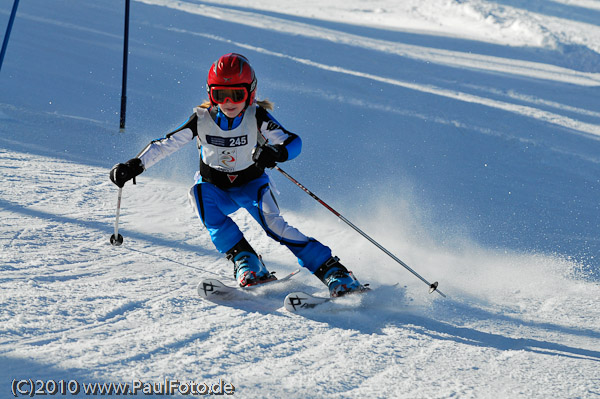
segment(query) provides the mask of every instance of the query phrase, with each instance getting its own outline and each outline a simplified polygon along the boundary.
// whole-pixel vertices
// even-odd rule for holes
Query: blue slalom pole
[[[15,18],[19,0],[14,0],[13,6],[6,32],[4,38],[1,51],[0,54],[0,70],[1,70],[8,43],[9,38]]]
[[[125,7],[124,35],[123,56],[122,88],[121,100],[120,121],[120,131],[124,131],[125,127],[126,111],[126,102],[127,78],[128,58],[129,24],[130,0],[126,0]]]

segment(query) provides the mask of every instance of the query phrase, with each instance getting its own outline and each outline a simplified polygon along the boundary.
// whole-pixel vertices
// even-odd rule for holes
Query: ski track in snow
[[[585,73],[555,66],[498,57],[446,50],[382,40],[378,40],[306,24],[258,14],[177,1],[167,0],[135,0],[144,3],[170,7],[191,13],[219,19],[230,18],[241,24],[293,35],[300,35],[311,38],[316,38],[342,44],[375,50],[387,53],[424,61],[465,68],[470,68],[545,79],[582,85],[596,86],[600,85],[600,73]]]
[[[424,47],[367,38],[332,30],[253,13],[170,0],[136,0],[143,3],[170,7],[188,12],[219,19],[230,18],[242,24],[291,34],[317,38],[337,43],[360,47],[419,60],[446,65],[542,79],[587,86],[600,86],[600,74],[580,72],[564,68],[532,62]],[[496,100],[459,91],[394,79],[353,70],[334,65],[329,65],[260,48],[245,43],[235,42],[217,35],[197,32],[176,28],[167,28],[172,31],[187,35],[193,35],[231,43],[242,48],[281,58],[286,58],[309,66],[385,83],[418,91],[437,95],[461,101],[475,103],[530,117],[592,135],[600,135],[600,125],[593,123],[587,123],[562,115],[547,111],[531,106]],[[565,110],[571,110],[570,106],[554,103],[553,107],[557,106]]]
[[[241,43],[210,34],[196,33],[176,28],[172,28],[168,30],[186,34],[193,34],[199,36],[232,43],[239,47],[281,58],[286,58],[305,65],[325,70],[385,83],[425,93],[432,94],[470,103],[480,104],[554,124],[580,132],[600,136],[600,125],[582,122],[566,116],[542,110],[538,108],[495,100],[462,92],[446,89],[430,85],[423,85],[414,83],[351,70],[337,66],[324,64],[275,52]],[[600,81],[594,80],[584,82],[591,85],[598,85]],[[571,83],[584,83],[574,79],[566,79]],[[553,105],[568,109],[570,107],[554,103]],[[530,68],[526,69],[533,76],[536,72]],[[538,72],[536,77],[545,76]],[[476,67],[472,62],[470,67]],[[592,113],[595,117],[598,113]],[[503,72],[508,71],[504,68]]]
[[[108,157],[114,162],[111,145],[78,152],[79,131],[110,131],[96,114],[82,116],[69,112],[48,112],[0,103],[0,123],[11,128],[0,130],[0,217],[2,221],[0,240],[0,345],[1,397],[8,397],[12,378],[157,383],[167,378],[213,383],[221,379],[236,386],[235,396],[246,398],[427,398],[468,397],[481,398],[598,397],[600,393],[600,286],[579,263],[567,257],[487,249],[466,241],[456,249],[440,248],[427,232],[410,229],[421,222],[410,206],[400,203],[389,209],[374,202],[358,224],[427,278],[438,281],[447,298],[427,294],[427,287],[326,212],[283,211],[287,221],[318,238],[323,237],[362,280],[375,287],[400,282],[399,289],[383,288],[300,316],[287,313],[281,306],[286,293],[299,289],[322,295],[325,287],[305,270],[288,282],[258,289],[256,301],[240,301],[222,305],[200,300],[194,290],[200,275],[231,281],[231,265],[213,249],[210,239],[186,202],[189,185],[146,175],[123,189],[120,230],[125,239],[122,248],[108,244],[114,221],[117,189],[108,181]],[[542,81],[554,88],[569,85],[590,91],[599,88],[600,75],[545,63],[406,44],[364,36],[285,19],[279,2],[265,1],[264,10],[250,10],[242,3],[187,2],[164,0],[137,0],[138,5],[233,20],[242,25],[357,49],[367,49],[408,59],[471,71]],[[516,88],[507,90],[467,79],[463,82],[402,79],[290,53],[189,26],[179,27],[167,20],[153,27],[169,35],[192,36],[325,72],[332,72],[359,86],[370,81],[494,109],[566,129],[560,132],[594,140],[600,133],[600,113],[594,104],[574,104]],[[597,52],[598,26],[524,11],[519,0],[497,3],[474,1],[405,2],[403,15],[409,32],[425,22],[424,30],[514,46],[559,47],[563,45],[588,46]],[[340,95],[330,90],[298,87],[281,82],[279,88],[305,96],[464,129],[483,135],[536,142],[500,128],[472,125],[457,116],[432,114]],[[290,13],[308,18],[357,18],[367,25],[384,26],[394,19],[396,2],[310,2],[289,8]],[[267,238],[250,217],[240,212],[233,216],[271,268],[282,275],[297,268],[292,254]],[[86,33],[114,40],[121,36],[85,25],[24,13],[20,18],[71,32]],[[36,123],[60,132],[74,143],[47,145],[49,141],[25,140],[19,135],[37,129]],[[547,145],[552,154],[565,154],[597,166],[600,158],[552,143]],[[597,0],[553,0],[555,4],[600,10]],[[107,134],[116,146],[127,140]],[[152,95],[144,104],[157,105]],[[464,21],[478,21],[473,29]]]
[[[135,0],[149,4],[158,4],[223,19],[231,18],[241,23],[256,24],[249,12],[240,10],[251,10],[259,12],[269,11],[283,15],[300,16],[312,19],[346,23],[394,30],[423,33],[449,37],[457,37],[512,46],[557,47],[561,44],[574,44],[586,46],[597,52],[599,48],[597,40],[600,29],[593,18],[595,10],[600,9],[596,1],[554,1],[567,6],[553,6],[546,1],[512,0],[500,2],[491,2],[483,0],[452,1],[436,0],[424,2],[417,0],[407,0],[399,3],[393,0],[377,0],[366,3],[359,1],[336,1],[324,2],[317,0],[310,0],[300,3],[291,2],[284,7],[276,0],[264,0],[259,5],[242,3],[236,0],[210,0],[190,2],[170,0]],[[232,10],[223,11],[222,6],[233,6]],[[265,18],[268,26],[274,21]]]

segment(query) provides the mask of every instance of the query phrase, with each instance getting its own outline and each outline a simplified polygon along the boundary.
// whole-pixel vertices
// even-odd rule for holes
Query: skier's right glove
[[[143,164],[139,158],[134,158],[124,163],[120,163],[116,165],[111,169],[110,174],[110,178],[113,183],[119,187],[122,188],[126,182],[142,173],[144,170]]]

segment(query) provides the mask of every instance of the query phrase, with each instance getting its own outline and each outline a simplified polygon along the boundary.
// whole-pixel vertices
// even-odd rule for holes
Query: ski
[[[295,313],[303,311],[303,310],[312,309],[322,304],[332,301],[335,298],[331,297],[324,297],[314,296],[305,292],[297,291],[298,292],[293,292],[287,295],[284,300],[284,308],[289,311]]]
[[[341,300],[343,301],[358,294],[364,294],[374,291],[366,284],[362,290],[352,292],[348,294],[338,297],[326,297],[313,295],[300,291],[292,292],[287,295],[284,300],[284,308],[290,312],[295,313],[300,313],[306,310],[310,310],[327,303],[333,303]],[[357,302],[349,301],[350,302],[345,302],[343,307],[353,308],[357,306]],[[397,283],[389,286],[387,285],[378,287],[378,289],[395,288],[400,284]]]
[[[353,292],[340,297],[326,297],[316,296],[300,291],[293,292],[287,295],[284,301],[284,308],[289,311],[295,313],[314,308],[318,306],[329,302],[333,302],[342,298],[346,298],[371,291],[366,285],[363,290]]]
[[[300,272],[301,268],[294,271],[279,279],[268,280],[261,283],[246,287],[233,286],[226,284],[215,278],[207,278],[200,281],[197,286],[197,291],[200,297],[215,302],[249,298],[246,294],[248,290],[252,290],[258,287],[263,287],[267,285],[271,285],[275,283],[287,281]]]

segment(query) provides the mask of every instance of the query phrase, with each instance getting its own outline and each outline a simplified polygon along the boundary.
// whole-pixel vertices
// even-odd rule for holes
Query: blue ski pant
[[[286,246],[298,259],[300,265],[313,272],[331,257],[331,249],[313,238],[307,237],[298,230],[288,224],[280,214],[279,208],[271,191],[268,176],[264,174],[242,186],[224,190],[208,182],[199,181],[190,189],[189,196],[190,202],[195,212],[207,229],[214,245],[219,252],[225,253],[229,250],[243,238],[243,234],[229,215],[241,208],[246,209],[250,214],[261,226],[269,237]]]

